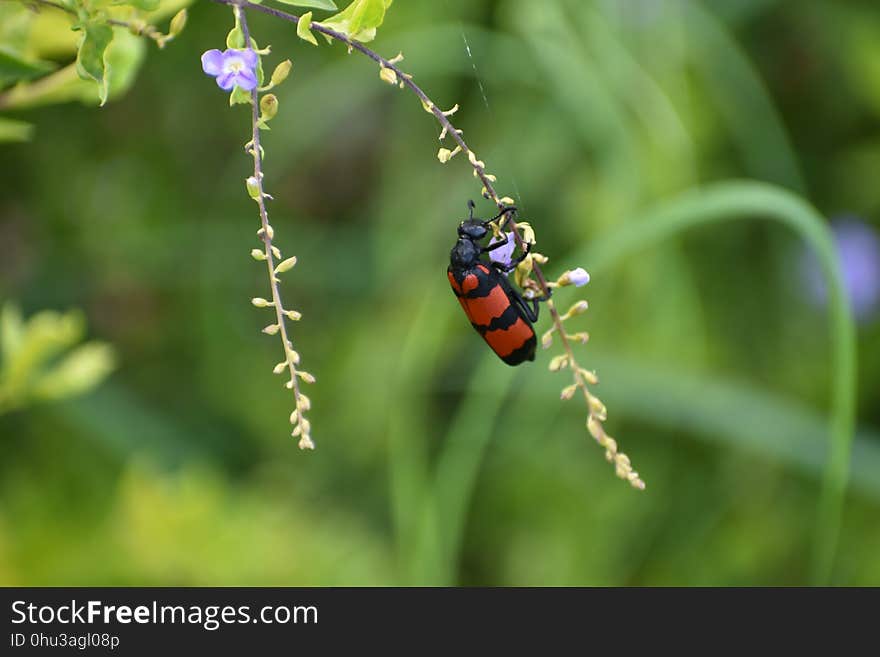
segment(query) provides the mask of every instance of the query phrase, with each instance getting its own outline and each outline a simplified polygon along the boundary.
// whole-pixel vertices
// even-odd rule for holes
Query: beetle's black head
[[[475,241],[481,241],[486,235],[488,230],[484,222],[477,219],[467,219],[469,220],[462,221],[458,228],[458,233],[459,237]]]
[[[457,241],[450,253],[450,263],[453,268],[468,268],[474,266],[479,260],[481,250],[479,245],[475,244],[471,239],[464,237]]]

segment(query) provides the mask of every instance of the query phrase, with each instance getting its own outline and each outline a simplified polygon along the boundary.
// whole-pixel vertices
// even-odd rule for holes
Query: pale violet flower
[[[581,267],[571,270],[568,274],[568,278],[571,284],[575,285],[576,287],[580,287],[590,282],[590,275]]]
[[[489,243],[490,247],[502,241],[506,241],[506,245],[495,249],[489,252],[490,260],[506,269],[512,265],[514,251],[516,247],[516,244],[513,232],[503,233],[504,237],[493,237]]]
[[[834,220],[831,225],[838,257],[841,265],[844,285],[856,318],[863,322],[869,320],[880,308],[880,235],[870,224],[853,217],[846,216]],[[827,303],[827,287],[816,257],[811,253],[804,258],[805,276],[811,298],[815,303],[823,305]]]
[[[236,86],[246,91],[250,91],[256,88],[257,84],[256,68],[258,59],[256,52],[251,49],[238,50],[234,49],[228,49],[222,52],[214,48],[204,53],[201,58],[202,66],[205,73],[216,78],[218,86],[227,92]]]

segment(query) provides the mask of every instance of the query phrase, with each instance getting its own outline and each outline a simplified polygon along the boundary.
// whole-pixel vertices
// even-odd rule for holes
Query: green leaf
[[[338,8],[333,0],[276,0],[280,3],[292,6],[314,8],[323,10],[336,11]]]
[[[82,79],[78,73],[78,67],[75,62],[34,82],[22,82],[3,93],[3,109],[18,110],[73,101],[79,101],[89,105],[94,105],[100,103],[99,90],[91,78]],[[145,40],[123,29],[117,29],[113,40],[105,52],[105,63],[109,101],[122,95],[130,88],[145,57],[147,46]]]
[[[79,44],[77,58],[77,71],[82,79],[93,79],[98,85],[99,91],[100,105],[104,105],[107,99],[108,87],[104,54],[113,37],[113,29],[105,23],[95,21],[84,24],[83,35]]]
[[[362,42],[367,42],[375,39],[376,29],[383,23],[385,12],[394,0],[355,0],[341,12],[322,22],[322,25],[346,34],[350,39]]]
[[[74,349],[55,366],[44,373],[35,381],[31,394],[35,399],[54,400],[74,396],[90,390],[101,382],[115,368],[115,356],[111,345],[99,342],[90,342]]]
[[[0,88],[16,82],[28,80],[41,76],[51,71],[56,67],[53,63],[32,59],[28,59],[4,46],[0,46]]]
[[[297,23],[296,30],[298,37],[316,46],[319,44],[311,31],[310,27],[312,16],[312,11],[302,15]]]
[[[6,368],[14,355],[19,349],[23,341],[24,331],[24,321],[20,310],[17,305],[7,301],[0,310],[0,367]]]
[[[0,117],[0,143],[7,142],[24,142],[29,140],[33,131],[33,125],[26,122]]]
[[[247,104],[251,103],[251,92],[245,90],[235,85],[230,95],[230,106],[237,104]]]
[[[229,32],[226,39],[226,44],[228,49],[243,49],[245,44],[244,34],[241,28],[237,16],[236,19],[236,24]]]
[[[141,10],[150,12],[156,10],[160,4],[160,0],[126,0],[126,4],[130,5]]]

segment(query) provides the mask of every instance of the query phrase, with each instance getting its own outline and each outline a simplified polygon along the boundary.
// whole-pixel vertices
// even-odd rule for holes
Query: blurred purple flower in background
[[[854,217],[846,216],[832,220],[831,227],[842,269],[845,288],[856,318],[863,322],[869,319],[875,312],[880,304],[880,237],[872,226]],[[817,260],[814,254],[810,253],[805,257],[804,268],[811,298],[816,303],[822,305],[827,304],[827,287]]]
[[[215,49],[205,52],[200,59],[205,73],[216,78],[218,86],[222,89],[228,91],[237,86],[246,91],[252,90],[257,86],[256,67],[258,58],[256,52],[251,49],[240,50],[230,49],[222,51]]]

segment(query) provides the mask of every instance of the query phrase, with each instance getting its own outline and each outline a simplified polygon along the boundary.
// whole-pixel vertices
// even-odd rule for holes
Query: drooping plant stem
[[[445,112],[413,81],[412,76],[404,72],[395,61],[387,59],[361,43],[351,39],[345,34],[313,21],[309,25],[310,29],[345,44],[351,50],[356,50],[377,63],[383,68],[393,70],[397,81],[417,96],[425,109],[433,115],[443,129],[443,133],[453,139],[462,152],[467,156],[476,176],[482,183],[484,196],[493,201],[500,210],[509,207],[498,194],[493,183],[494,177],[487,173],[484,163],[479,160],[464,139],[460,130],[456,129]],[[605,434],[602,423],[605,419],[603,411],[598,413],[601,403],[589,393],[588,384],[584,376],[585,370],[578,363],[563,324],[564,319],[550,298],[551,288],[538,262],[533,259],[532,270],[541,294],[545,298],[555,332],[559,335],[561,344],[574,377],[575,384],[584,394],[589,414],[588,422],[595,439],[606,451],[606,456],[614,463],[619,475],[627,479],[635,488],[644,488],[644,483],[632,469],[626,456],[618,453],[616,442]],[[295,24],[299,24],[300,17],[281,10],[242,0],[212,0],[217,3],[237,7],[243,16],[245,9],[268,15]],[[518,229],[513,213],[508,213],[506,223],[509,227],[520,250],[525,251],[526,246]]]
[[[261,223],[259,234],[264,246],[264,253],[272,298],[271,304],[274,308],[278,328],[285,353],[285,363],[290,375],[290,382],[295,398],[297,422],[291,422],[301,428],[301,436],[298,447],[305,449],[314,449],[314,444],[310,436],[308,422],[305,417],[304,398],[300,390],[300,375],[296,367],[296,357],[292,343],[288,336],[285,311],[280,292],[279,280],[276,274],[275,254],[280,253],[273,245],[274,231],[270,223],[266,206],[266,196],[263,186],[264,177],[262,163],[263,156],[260,138],[259,107],[258,91],[256,87],[251,92],[252,137],[247,149],[253,157],[254,166],[253,183],[257,189],[253,196],[258,205]],[[235,6],[236,16],[241,27],[245,43],[250,45],[250,34],[244,11],[239,6]]]

